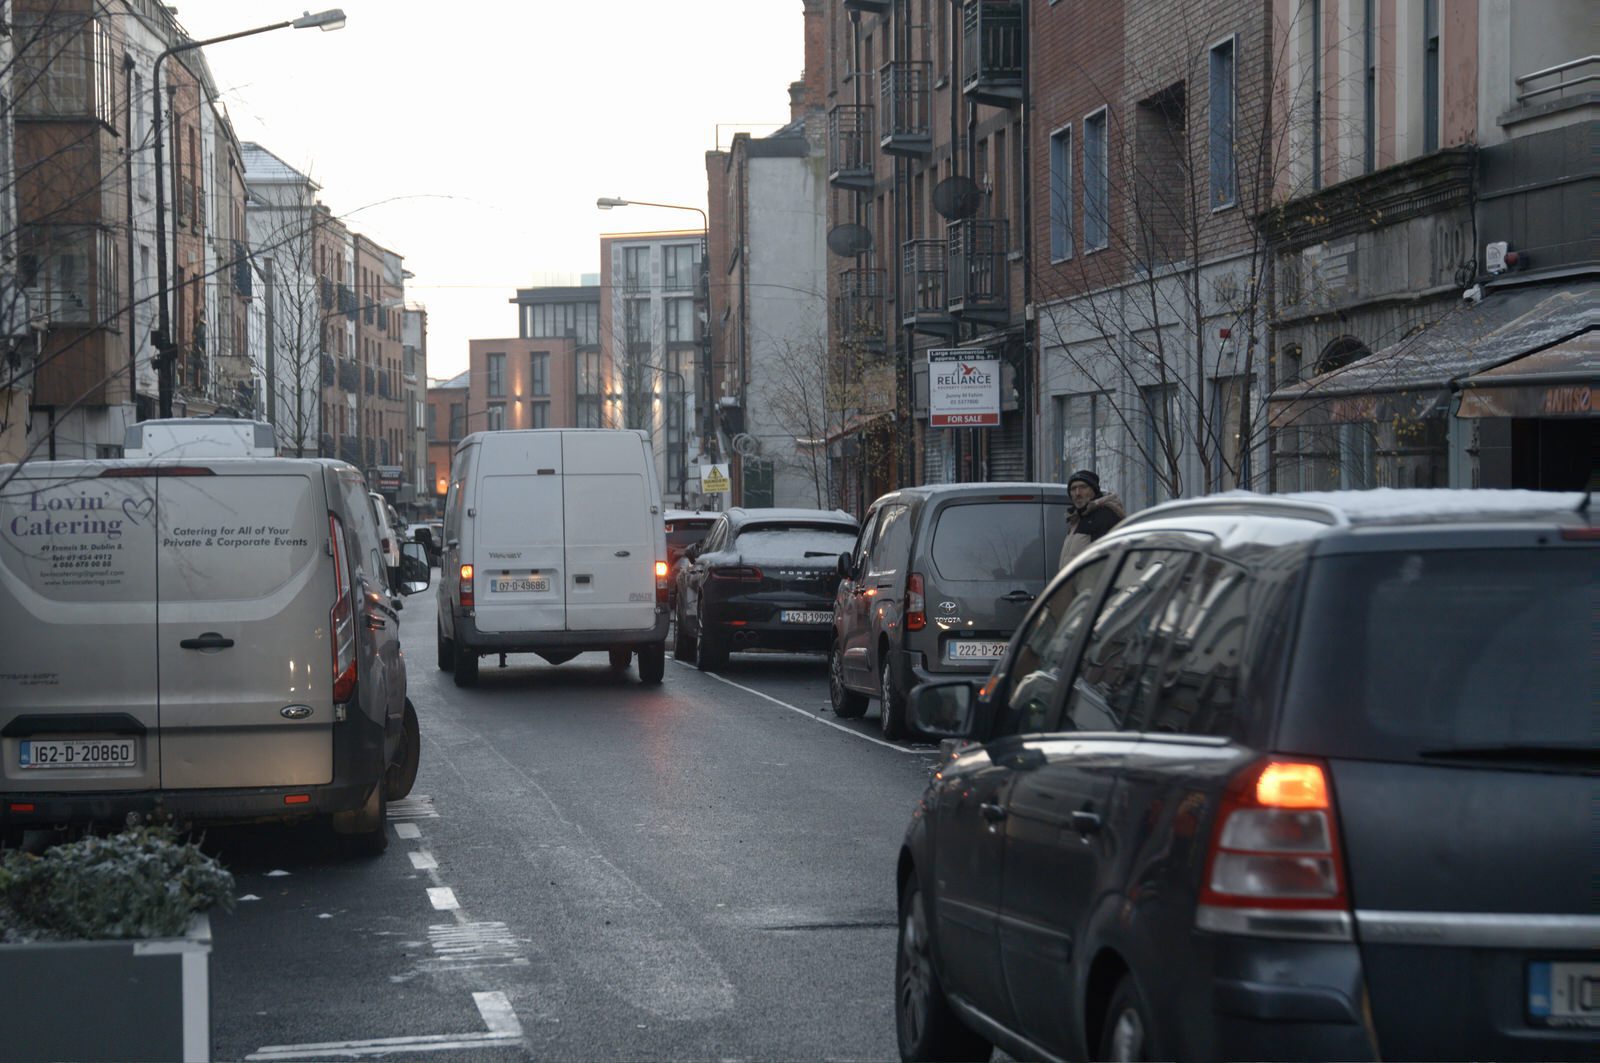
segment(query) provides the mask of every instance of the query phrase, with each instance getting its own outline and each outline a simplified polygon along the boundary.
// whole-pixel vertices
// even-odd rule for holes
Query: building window
[[[461,403],[450,403],[450,428],[449,441],[453,443],[459,441],[464,435],[466,416],[465,405]]]
[[[1322,7],[1320,0],[1312,0],[1308,3],[1311,71],[1311,115],[1310,146],[1311,186],[1314,190],[1322,187],[1323,124],[1322,119],[1323,96]]]
[[[501,398],[505,396],[505,353],[489,353],[486,358],[487,368],[487,395],[492,398]]]
[[[1211,384],[1211,397],[1214,414],[1214,436],[1220,461],[1215,464],[1211,489],[1215,491],[1230,490],[1249,485],[1241,482],[1246,445],[1241,432],[1241,417],[1248,392],[1249,377],[1241,376],[1214,379]]]
[[[1423,75],[1424,97],[1423,105],[1424,139],[1424,151],[1430,153],[1438,150],[1440,143],[1440,72],[1441,50],[1438,0],[1424,0],[1424,64]]]
[[[529,406],[529,428],[549,428],[549,402],[531,402]]]
[[[577,359],[577,395],[582,396],[602,396],[604,391],[599,352],[581,352]]]
[[[694,300],[682,298],[665,299],[663,303],[664,314],[665,340],[669,343],[692,343],[695,338]]]
[[[1143,456],[1146,467],[1146,502],[1152,505],[1172,498],[1168,479],[1169,457],[1181,443],[1175,432],[1176,424],[1175,410],[1176,394],[1175,384],[1140,388],[1140,393],[1144,411]]]
[[[1050,135],[1050,161],[1049,204],[1051,257],[1054,262],[1070,258],[1073,252],[1072,183],[1071,161],[1072,128],[1067,126]]]
[[[1364,0],[1363,22],[1364,87],[1364,172],[1372,172],[1376,167],[1377,103],[1376,0]]]
[[[486,428],[490,431],[502,430],[505,426],[505,402],[493,402],[488,404],[486,416]]]
[[[439,438],[437,432],[437,407],[430,403],[426,409],[426,431],[428,440],[434,440]]]
[[[1109,183],[1106,109],[1102,108],[1084,119],[1083,176],[1084,231],[1086,247],[1090,249],[1106,248],[1109,242]]]
[[[580,396],[577,401],[576,411],[577,417],[577,428],[598,428],[603,427],[601,399],[597,397]]]
[[[1209,147],[1211,204],[1213,209],[1234,205],[1236,198],[1234,140],[1235,94],[1235,44],[1232,38],[1210,49],[1209,72]]]
[[[549,384],[549,364],[550,356],[548,352],[531,352],[530,357],[530,394],[536,396],[546,396],[550,395]]]
[[[1056,400],[1056,431],[1057,479],[1061,481],[1078,469],[1098,470],[1113,457],[1110,430],[1111,405],[1109,393],[1090,392],[1081,394],[1058,396]]]
[[[663,248],[663,264],[664,268],[663,287],[669,289],[693,289],[695,285],[695,254],[696,248],[692,245],[672,245]]]
[[[625,341],[631,351],[637,345],[649,346],[651,342],[652,322],[650,300],[643,298],[637,298],[626,301],[624,319]]]
[[[1189,192],[1173,177],[1187,172],[1189,145],[1186,128],[1187,106],[1185,82],[1177,82],[1139,102],[1135,110],[1135,134],[1137,138],[1137,157],[1134,189],[1134,202],[1137,227],[1137,256],[1141,267],[1150,270],[1186,259],[1189,254]]]
[[[647,289],[650,285],[649,246],[636,246],[623,248],[624,262],[624,287],[628,290],[635,291]]]

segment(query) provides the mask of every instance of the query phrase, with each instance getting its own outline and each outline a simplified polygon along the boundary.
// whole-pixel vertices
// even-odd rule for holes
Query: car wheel
[[[395,759],[386,771],[384,788],[386,799],[390,801],[399,800],[408,796],[414,785],[420,762],[420,730],[416,713],[411,701],[408,697],[405,701],[401,744],[396,753]]]
[[[443,636],[442,623],[436,624],[437,640],[438,667],[441,671],[450,672],[454,667],[454,641]]]
[[[964,1026],[951,1008],[943,992],[930,945],[928,930],[929,921],[923,896],[913,871],[902,890],[899,908],[899,932],[895,969],[895,1012],[898,1047],[902,1060],[965,1060],[988,1059],[993,1047]]]
[[[683,661],[690,661],[696,656],[696,641],[694,637],[687,634],[685,620],[681,613],[675,613],[673,650],[674,658]]]
[[[623,670],[631,665],[633,653],[631,649],[626,647],[618,648],[614,647],[609,650],[609,657],[610,665],[613,670]]]
[[[726,666],[729,652],[724,637],[706,625],[702,618],[698,626],[699,630],[697,645],[696,663],[699,670],[708,672],[719,670]]]
[[[836,715],[841,718],[850,719],[858,718],[865,714],[870,699],[865,695],[852,690],[845,685],[842,661],[842,653],[836,642],[829,649],[828,672],[830,703]]]
[[[879,695],[881,715],[880,720],[881,735],[889,739],[899,739],[905,737],[907,732],[905,699],[897,690],[894,684],[889,654],[886,651],[880,664],[880,678]]]
[[[639,674],[642,682],[649,685],[662,683],[665,671],[665,643],[653,643],[639,648]]]
[[[1097,1058],[1110,1061],[1145,1061],[1167,1058],[1155,1044],[1152,1014],[1132,973],[1124,974],[1113,993],[1104,1018]]]
[[[374,786],[365,804],[360,809],[333,814],[333,828],[340,836],[340,846],[349,855],[360,857],[376,857],[385,852],[389,841],[387,826],[387,801],[384,782],[380,780]]]
[[[479,658],[476,651],[458,645],[455,650],[453,675],[455,686],[463,688],[476,687],[479,677]]]

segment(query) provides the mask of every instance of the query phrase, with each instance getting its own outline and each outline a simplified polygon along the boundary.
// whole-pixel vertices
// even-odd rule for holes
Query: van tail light
[[[926,627],[926,613],[923,577],[917,573],[913,573],[908,576],[905,621],[905,629],[909,631],[920,631]]]
[[[459,571],[458,600],[461,608],[473,608],[475,604],[474,579],[474,566],[470,564],[462,564]]]
[[[657,605],[665,605],[669,599],[668,592],[669,584],[668,577],[669,567],[667,561],[656,561],[654,565],[656,597]]]
[[[331,513],[329,517],[336,593],[336,597],[330,609],[330,621],[332,664],[332,700],[336,705],[350,701],[354,696],[358,675],[356,647],[356,621],[352,592],[347,579],[347,557],[345,536],[339,519]]]
[[[760,581],[763,577],[761,569],[754,566],[730,566],[722,568],[715,568],[710,571],[711,578],[747,581]]]
[[[1208,855],[1196,921],[1203,930],[1259,936],[1327,940],[1352,940],[1347,879],[1340,854],[1337,821],[1325,767],[1316,761],[1274,759],[1252,764],[1231,781],[1223,795]]]

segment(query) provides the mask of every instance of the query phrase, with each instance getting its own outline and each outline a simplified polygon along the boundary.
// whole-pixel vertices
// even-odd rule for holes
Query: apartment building
[[[402,491],[409,485],[406,452],[413,413],[407,408],[402,383],[403,350],[401,341],[404,288],[403,259],[364,234],[351,233],[355,310],[351,318],[354,334],[354,354],[361,370],[362,386],[356,393],[356,422],[363,438],[363,468],[371,488],[384,494],[392,504],[400,503]]]
[[[831,0],[824,9],[829,245],[834,255],[828,286],[832,342],[861,382],[855,416],[834,431],[846,457],[845,505],[857,509],[896,483],[1022,479],[1033,474],[1031,384],[1035,367],[1027,307],[1027,227],[1023,124],[1025,33],[1023,5],[1015,2],[950,3],[943,0]],[[981,409],[956,418],[931,412],[930,365],[948,365],[953,356],[987,382]],[[942,395],[946,373],[940,372],[934,389]]]
[[[425,498],[435,513],[441,513],[448,490],[451,467],[455,446],[468,432],[469,370],[446,380],[430,380],[427,386],[425,428],[427,439],[425,464],[427,469]]]
[[[432,492],[432,478],[427,469],[429,438],[427,427],[427,314],[425,306],[412,303],[401,310],[402,391],[407,420],[403,428],[405,435],[404,454],[407,471],[399,500],[407,511],[420,514],[428,510],[427,504]]]

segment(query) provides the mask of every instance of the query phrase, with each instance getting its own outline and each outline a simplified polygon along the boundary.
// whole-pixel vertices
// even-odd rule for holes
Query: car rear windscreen
[[[738,533],[733,547],[744,556],[788,559],[819,558],[837,558],[839,554],[853,549],[856,539],[856,532],[848,527],[808,525],[761,525],[746,528]]]
[[[1041,508],[1037,501],[997,502],[948,505],[939,514],[931,549],[934,565],[942,579],[948,581],[983,581],[1000,579],[1042,580],[1054,572],[1046,573]]]
[[[669,547],[682,548],[702,540],[711,525],[712,520],[694,521],[679,521],[666,522],[666,534]]]
[[[1564,548],[1375,553],[1321,558],[1311,565],[1278,749],[1364,759],[1429,760],[1479,752],[1504,755],[1591,751],[1596,747],[1593,710],[1596,552],[1592,549]]]

